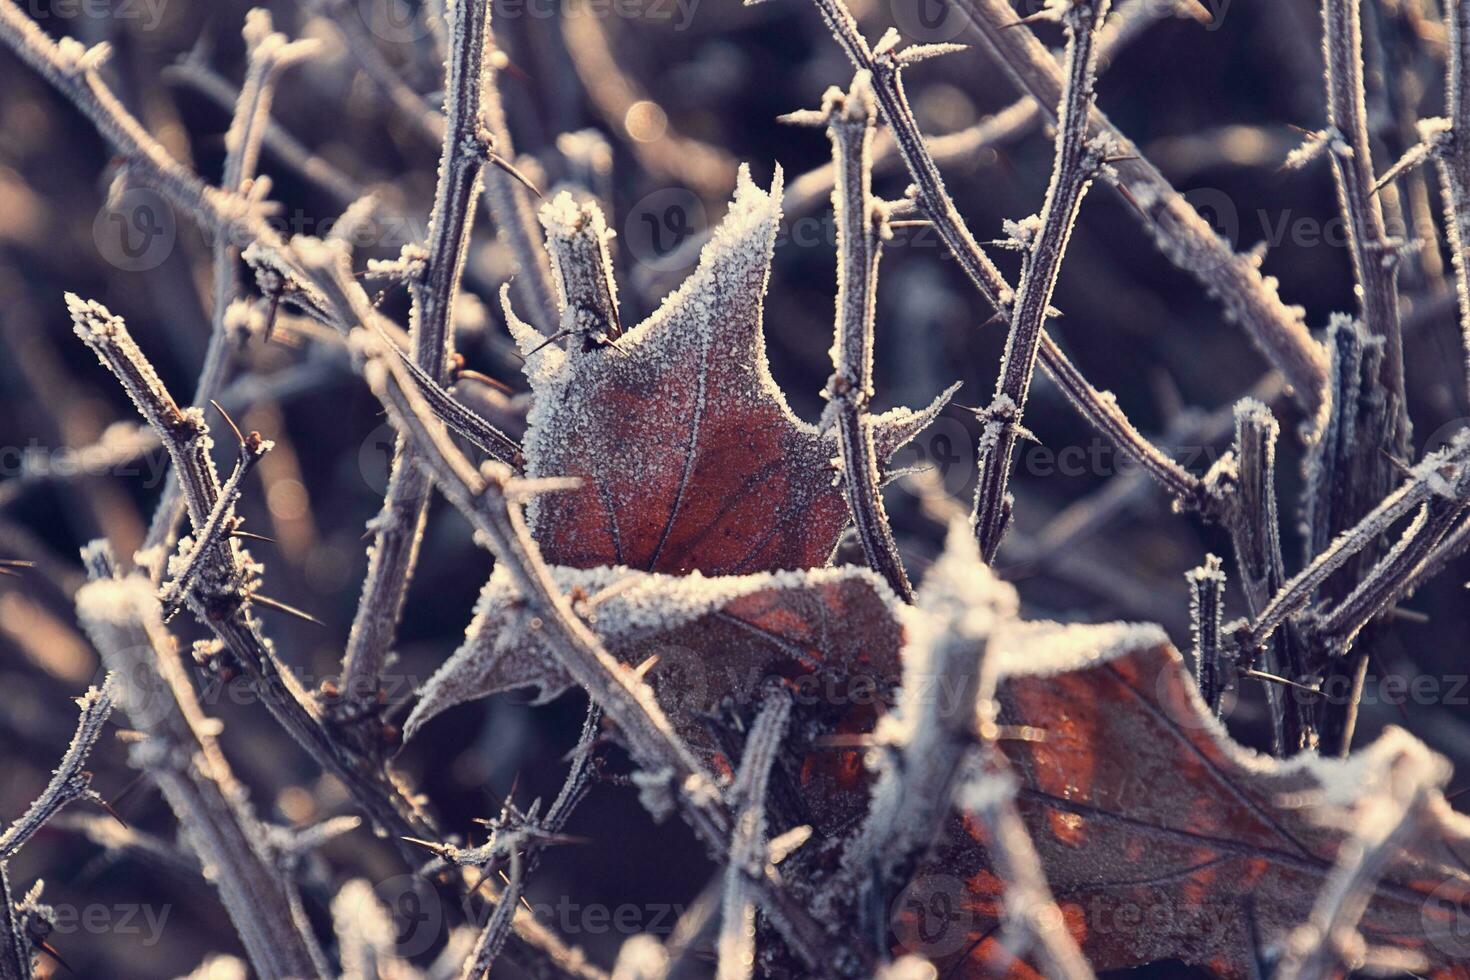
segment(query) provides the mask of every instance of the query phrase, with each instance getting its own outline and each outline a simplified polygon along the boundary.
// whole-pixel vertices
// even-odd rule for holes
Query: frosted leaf
[[[527,476],[575,476],[584,479],[580,490],[544,497],[527,507],[529,524],[549,563],[579,567],[618,565],[655,572],[727,574],[824,566],[849,519],[846,500],[833,481],[836,437],[796,418],[770,374],[762,331],[763,302],[780,214],[781,178],[778,171],[770,192],[757,187],[743,168],[729,212],[703,249],[698,268],[650,317],[613,339],[579,335],[564,350],[546,342],[506,308],[511,331],[526,358],[525,372],[534,393],[524,445]],[[942,409],[944,396],[922,412],[893,411],[873,419],[879,460],[884,463]],[[549,204],[543,214],[551,239],[568,240],[581,228],[596,232],[602,222],[567,198]],[[561,275],[559,283],[585,279]]]
[[[723,696],[753,696],[766,678],[821,670],[864,674],[867,678],[895,677],[902,632],[895,613],[896,600],[885,584],[866,569],[848,567],[721,577],[656,575],[622,568],[552,569],[555,581],[612,654],[631,666],[658,657],[644,677],[681,728],[692,727],[693,715]],[[506,690],[533,686],[541,703],[573,685],[528,609],[520,602],[508,577],[497,570],[482,592],[463,644],[425,685],[403,731],[410,739],[429,719],[455,705]]]

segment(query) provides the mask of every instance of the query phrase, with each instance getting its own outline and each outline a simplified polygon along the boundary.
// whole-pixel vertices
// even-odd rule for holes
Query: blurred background
[[[85,120],[7,51],[0,55],[0,556],[37,562],[19,578],[0,578],[0,822],[18,815],[44,784],[76,721],[70,699],[100,677],[98,658],[73,620],[79,545],[102,534],[124,555],[138,546],[161,487],[165,462],[116,384],[72,335],[62,291],[99,300],[124,319],[171,389],[188,397],[210,332],[210,241],[151,191],[109,192],[118,164]],[[572,186],[600,198],[615,229],[623,322],[641,320],[692,266],[700,239],[721,218],[742,161],[764,186],[780,166],[788,186],[787,215],[770,282],[765,327],[773,372],[800,417],[818,417],[832,331],[834,236],[826,187],[809,173],[829,160],[824,134],[776,122],[852,75],[813,7],[799,0],[496,0],[492,25],[504,59],[498,78],[520,166],[542,187]],[[1284,157],[1324,121],[1317,5],[1309,0],[1114,0],[1134,28],[1111,51],[1099,84],[1100,107],[1239,250],[1253,250],[1316,331],[1355,300],[1328,164],[1288,172]],[[286,330],[245,348],[224,402],[241,425],[277,441],[244,494],[245,526],[276,541],[251,547],[266,564],[266,591],[321,619],[322,626],[263,610],[279,652],[311,687],[335,673],[365,568],[363,524],[378,511],[392,449],[392,430],[340,351]],[[1300,567],[1297,503],[1302,419],[1245,335],[1200,288],[1158,254],[1131,203],[1101,183],[1088,196],[1060,278],[1053,332],[1096,387],[1112,390],[1132,419],[1200,473],[1229,445],[1229,406],[1247,393],[1269,400],[1282,424],[1279,494],[1289,568]],[[395,0],[270,3],[278,30],[322,41],[321,53],[282,76],[263,160],[282,231],[324,235],[348,203],[373,190],[388,214],[357,239],[359,265],[423,238],[439,148],[384,77],[431,106],[440,95],[432,10]],[[1038,439],[1018,452],[1016,523],[1000,562],[1036,618],[1157,620],[1188,648],[1186,570],[1230,549],[1224,533],[1175,514],[1039,375],[1026,420]],[[956,379],[965,387],[903,460],[928,470],[888,491],[889,511],[914,578],[937,552],[948,510],[968,509],[975,476],[975,405],[988,403],[1005,334],[929,230],[901,230],[884,253],[877,304],[878,407],[924,404]],[[84,833],[98,813],[79,805],[23,851],[10,872],[19,890],[44,877],[46,899],[70,914],[52,941],[78,977],[155,978],[186,974],[210,951],[239,952],[224,912],[188,869],[101,846]],[[109,80],[152,134],[209,181],[218,181],[233,98],[242,77],[244,1],[21,0],[48,34],[113,44]],[[567,829],[593,843],[548,851],[527,895],[547,923],[605,963],[632,931],[666,932],[713,872],[683,825],[652,826],[631,790],[611,779],[595,787]],[[939,158],[948,186],[978,239],[1002,238],[1001,223],[1039,210],[1054,151],[1035,114],[1010,108],[1019,94],[980,48],[923,63],[905,75],[924,132],[955,135]],[[556,792],[585,707],[579,695],[540,708],[506,695],[446,712],[397,761],[462,835],[514,788],[518,803]],[[1376,635],[1360,743],[1385,724],[1405,725],[1463,767],[1470,763],[1469,607],[1464,559]],[[1417,175],[1384,193],[1398,232],[1415,242],[1401,273],[1415,449],[1438,446],[1470,416],[1434,182]],[[451,508],[436,500],[388,684],[396,711],[457,645],[492,562]],[[1414,141],[1413,120],[1441,113],[1444,36],[1434,0],[1365,3],[1370,103],[1380,173]],[[238,682],[205,692],[206,708],[223,720],[226,752],[263,816],[295,826],[351,809]],[[419,957],[438,947],[445,921],[389,849],[362,829],[326,847],[307,896],[317,917],[346,876],[366,876],[399,915],[404,952]],[[470,254],[457,341],[469,367],[525,392],[494,295],[514,265],[482,215]],[[122,747],[107,740],[91,761],[95,785],[135,831],[173,841],[173,819],[155,791],[136,782]],[[913,40],[973,43],[962,18],[938,0],[855,0],[851,5],[870,40],[892,26]],[[1261,692],[1249,686],[1230,707],[1230,726],[1245,743],[1263,744]],[[526,402],[487,390],[468,392],[512,429]],[[896,199],[908,183],[895,160],[880,154],[875,189]],[[406,323],[406,297],[388,289],[382,307]],[[1014,282],[1014,253],[992,251]],[[193,639],[199,627],[180,616],[175,631]],[[608,772],[628,769],[609,749]]]

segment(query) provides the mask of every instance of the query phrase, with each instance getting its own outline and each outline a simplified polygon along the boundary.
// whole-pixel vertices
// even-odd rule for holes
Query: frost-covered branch
[[[1043,326],[1081,203],[1093,179],[1104,165],[1104,143],[1089,143],[1088,122],[1095,95],[1097,34],[1109,8],[1109,0],[1066,0],[1050,6],[1066,27],[1065,82],[1056,114],[1058,121],[1053,169],[1040,216],[1015,225],[1025,256],[1019,288],[1010,315],[1010,325],[993,401],[981,416],[982,430],[972,524],[985,561],[993,562],[1010,519],[1009,474],[1041,342]]]
[[[884,217],[871,191],[873,135],[877,119],[869,73],[859,70],[847,94],[833,86],[825,95],[820,111],[788,115],[787,121],[824,124],[833,150],[832,208],[837,229],[837,291],[831,375],[823,394],[829,403],[822,422],[836,430],[844,494],[869,566],[883,576],[897,596],[910,603],[914,595],[883,505],[879,462],[867,409],[873,394],[873,360],[877,277]]]
[[[1112,140],[1115,175],[1107,177],[1131,198],[1163,253],[1171,262],[1193,275],[1242,325],[1269,359],[1286,376],[1302,405],[1312,411],[1321,403],[1326,376],[1325,361],[1319,344],[1310,336],[1300,308],[1283,304],[1273,279],[1264,278],[1252,258],[1234,253],[1231,247],[1140,152],[1100,111],[1093,109],[1090,131],[1093,136],[1105,134]],[[953,0],[955,7],[967,16],[991,52],[1019,87],[1037,101],[1049,116],[1060,103],[1065,78],[1056,60],[1026,24],[1018,24],[1009,0]]]
[[[12,858],[19,849],[57,813],[71,802],[81,799],[101,803],[101,798],[90,786],[91,774],[83,769],[88,757],[104,731],[105,724],[113,708],[116,686],[110,674],[100,686],[91,688],[78,700],[80,715],[72,740],[42,794],[0,836],[0,865]]]
[[[1228,526],[1231,533],[1243,593],[1252,616],[1259,617],[1286,580],[1281,544],[1277,503],[1275,458],[1279,426],[1267,405],[1246,398],[1237,403],[1233,486],[1228,494]],[[1301,699],[1288,696],[1274,684],[1266,687],[1273,729],[1273,747],[1277,755],[1290,755],[1314,743],[1315,737],[1307,706]],[[1307,669],[1300,652],[1300,642],[1291,623],[1272,635],[1265,651],[1267,672],[1294,678],[1303,676]]]
[[[123,580],[101,579],[90,583],[77,594],[78,617],[110,669],[124,680],[118,696],[131,724],[145,736],[130,749],[130,761],[157,784],[177,817],[186,839],[206,869],[256,970],[262,977],[296,980],[305,976],[319,976],[305,939],[290,916],[284,884],[274,864],[263,829],[249,809],[243,792],[216,744],[173,639],[162,625],[162,610],[147,579],[136,575]]]
[[[1465,0],[1446,0],[1445,12],[1448,35],[1446,98],[1448,131],[1429,129],[1425,135],[1432,139],[1448,140],[1436,156],[1444,200],[1446,237],[1450,247],[1455,277],[1465,358],[1466,386],[1470,393],[1470,250],[1470,184],[1470,3]],[[1421,129],[1431,126],[1431,122],[1426,120]]]
[[[968,782],[958,792],[957,803],[976,818],[986,829],[988,850],[999,878],[1004,882],[1005,931],[1000,946],[1018,956],[1033,943],[1050,980],[1092,980],[1094,974],[1070,932],[1047,883],[1038,854],[1015,805],[1016,781],[994,743],[985,747],[986,766],[977,765]],[[1010,973],[1011,963],[995,964],[997,974]]]
[[[778,689],[767,695],[747,737],[737,773],[728,795],[735,812],[735,823],[730,842],[722,907],[722,925],[716,948],[718,957],[717,980],[749,980],[755,966],[757,900],[750,882],[763,876],[767,862],[766,807],[770,773],[776,761],[791,712],[792,702],[789,692]]]
[[[10,882],[8,864],[0,860],[0,980],[32,980],[33,955],[29,939],[25,932],[23,920],[16,906]]]
[[[273,30],[269,12],[258,7],[248,12],[243,32],[247,49],[247,65],[243,84],[237,98],[231,124],[225,135],[226,154],[220,187],[223,191],[257,201],[269,182],[255,183],[262,144],[269,126],[272,102],[278,77],[288,67],[317,52],[319,45],[313,40],[288,41],[284,35]],[[227,314],[240,289],[236,269],[240,247],[229,235],[215,235],[211,246],[213,283],[211,332],[202,369],[196,382],[192,407],[202,409],[217,396],[227,377],[238,340],[227,327]],[[185,510],[181,483],[167,481],[144,546],[170,548]]]
[[[1293,613],[1305,606],[1323,582],[1401,518],[1436,496],[1464,502],[1470,493],[1470,436],[1462,432],[1450,445],[1427,456],[1414,466],[1403,485],[1386,497],[1352,528],[1342,533],[1305,568],[1282,586],[1249,628],[1249,641],[1254,644],[1262,642]]]
[[[1402,337],[1397,284],[1398,258],[1397,244],[1388,239],[1381,200],[1376,193],[1365,99],[1361,0],[1322,0],[1323,46],[1326,75],[1328,129],[1324,137],[1332,159],[1338,195],[1359,292],[1362,317],[1371,335],[1385,339],[1381,379],[1392,402],[1384,430],[1377,436],[1398,453],[1407,450],[1409,432],[1404,377]],[[1388,465],[1387,459],[1378,459],[1379,467]]]
[[[435,381],[443,384],[453,344],[453,316],[484,167],[491,151],[490,136],[481,119],[491,4],[482,0],[461,0],[450,8],[450,50],[445,75],[446,111],[438,178],[426,247],[415,248],[409,285],[413,300],[409,331],[413,361]],[[396,442],[383,508],[368,526],[375,533],[369,548],[368,570],[342,662],[341,688],[349,701],[376,702],[380,675],[390,653],[418,556],[430,492],[428,475],[408,462],[409,445],[400,437]]]
[[[1426,971],[1422,956],[1407,949],[1371,950],[1357,928],[1371,901],[1379,879],[1418,837],[1435,825],[1434,800],[1448,775],[1444,762],[1423,751],[1402,753],[1386,763],[1384,771],[1370,774],[1379,784],[1351,809],[1351,833],[1340,845],[1336,862],[1306,922],[1292,931],[1286,940],[1284,954],[1274,974],[1275,980],[1323,980],[1360,970],[1373,976]]]
[[[1225,678],[1223,660],[1224,652],[1222,638],[1223,606],[1226,580],[1220,559],[1214,555],[1207,555],[1204,565],[1191,570],[1186,576],[1191,592],[1191,619],[1192,651],[1196,673],[1196,681],[1201,697],[1213,712],[1219,713]]]

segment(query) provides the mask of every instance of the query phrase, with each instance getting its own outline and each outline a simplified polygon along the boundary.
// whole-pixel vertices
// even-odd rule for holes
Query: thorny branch
[[[80,714],[74,735],[68,748],[42,794],[0,836],[0,863],[7,861],[57,813],[71,802],[81,799],[101,803],[101,798],[90,786],[91,774],[83,769],[90,754],[103,732],[114,705],[116,691],[114,683],[108,677],[100,687],[92,688],[79,700]]]
[[[898,34],[890,32],[875,49],[868,46],[842,0],[814,0],[833,34],[855,67],[870,74],[875,96],[915,188],[916,201],[982,297],[1003,316],[1008,316],[1015,295],[968,229],[944,186],[935,161],[920,132],[904,91],[900,70],[908,64],[951,49],[940,46],[923,46],[895,54]],[[1092,387],[1043,329],[1040,344],[1040,362],[1077,410],[1096,428],[1130,456],[1185,508],[1199,508],[1203,502],[1202,483],[1158,450],[1128,420],[1111,395]]]
[[[859,70],[847,94],[834,87],[825,94],[820,111],[788,115],[787,121],[825,125],[833,150],[834,183],[831,202],[837,226],[837,290],[834,338],[831,350],[833,370],[823,394],[829,403],[822,422],[837,431],[842,484],[857,533],[868,563],[905,602],[913,601],[913,592],[884,508],[881,492],[881,472],[867,409],[873,394],[873,359],[877,278],[885,221],[882,207],[871,194],[872,145],[876,116],[870,77]]]
[[[1043,326],[1081,203],[1094,177],[1103,169],[1105,142],[1089,143],[1088,122],[1094,99],[1097,35],[1109,9],[1109,0],[1065,0],[1051,8],[1066,26],[1067,42],[1064,71],[1066,76],[1059,107],[1053,171],[1039,217],[1016,223],[1014,236],[1024,251],[1024,263],[993,400],[982,414],[979,467],[972,522],[985,562],[993,563],[1010,519],[1009,473],[1016,441],[1024,431],[1021,425],[1042,336]]]
[[[1268,358],[1287,377],[1299,402],[1310,411],[1321,405],[1327,370],[1320,346],[1309,334],[1300,307],[1287,307],[1281,300],[1274,280],[1263,277],[1255,261],[1234,251],[1123,134],[1096,108],[1092,110],[1089,134],[1109,137],[1114,165],[1108,178],[1133,202],[1167,259],[1194,276],[1241,323]],[[956,9],[965,14],[992,54],[1013,80],[1049,114],[1060,104],[1065,82],[1060,66],[1027,25],[1019,24],[1008,0],[953,0]]]
[[[79,617],[109,667],[125,680],[120,695],[124,712],[144,737],[130,748],[130,760],[159,786],[202,865],[212,870],[212,880],[257,972],[263,977],[287,979],[319,975],[309,950],[315,942],[304,937],[289,914],[286,887],[266,845],[265,836],[212,735],[173,640],[163,625],[161,608],[146,579],[136,576],[125,580],[97,578],[77,594]],[[103,574],[108,563],[94,552],[94,574]]]
[[[429,220],[429,241],[423,249],[413,246],[403,254],[413,302],[409,332],[413,361],[435,381],[443,384],[453,345],[453,317],[483,170],[492,148],[481,118],[482,94],[485,88],[484,65],[490,41],[490,3],[462,0],[450,6],[450,52],[445,74],[446,114],[435,199]],[[401,437],[396,443],[383,508],[369,525],[375,536],[369,549],[369,566],[343,660],[340,687],[346,696],[345,711],[359,712],[376,702],[380,675],[386,663],[415,566],[427,512],[430,486],[426,473],[407,462],[408,445]]]

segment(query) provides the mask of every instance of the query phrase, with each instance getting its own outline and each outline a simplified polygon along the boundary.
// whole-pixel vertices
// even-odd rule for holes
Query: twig
[[[1428,968],[1421,956],[1408,950],[1388,950],[1386,956],[1375,956],[1356,929],[1371,901],[1379,879],[1415,840],[1433,826],[1433,803],[1447,774],[1443,763],[1425,753],[1403,753],[1386,764],[1387,771],[1375,775],[1387,784],[1354,807],[1351,832],[1340,846],[1336,864],[1318,896],[1308,920],[1287,937],[1284,953],[1273,980],[1324,980],[1370,967],[1376,958],[1380,967],[1373,975],[1398,974],[1401,970],[1418,973]]]
[[[484,166],[492,147],[480,117],[489,34],[490,4],[482,2],[454,3],[450,13],[450,54],[445,75],[446,115],[435,198],[429,221],[429,240],[410,283],[413,300],[409,329],[413,359],[435,382],[444,383],[453,341],[453,315]],[[412,576],[425,523],[430,486],[426,473],[408,461],[409,446],[401,436],[396,442],[383,507],[368,527],[375,533],[368,551],[369,565],[342,662],[340,686],[349,702],[376,702],[380,676],[390,652]]]
[[[1326,377],[1324,354],[1305,326],[1301,309],[1283,304],[1273,281],[1265,279],[1251,257],[1236,254],[1229,245],[1140,152],[1098,109],[1092,110],[1091,135],[1107,135],[1112,142],[1113,172],[1107,178],[1134,202],[1166,258],[1195,277],[1241,323],[1268,358],[1288,379],[1299,402],[1310,412],[1321,403]],[[1009,0],[951,0],[967,16],[991,52],[1021,90],[1027,92],[1049,116],[1060,103],[1064,80],[1057,62],[1026,24],[1018,25]]]
[[[1252,616],[1260,616],[1286,580],[1281,544],[1276,491],[1275,451],[1279,427],[1269,407],[1245,398],[1236,404],[1235,473],[1233,492],[1228,494],[1228,526],[1232,537],[1242,589]],[[1280,756],[1291,755],[1314,744],[1315,734],[1307,704],[1274,686],[1267,686],[1266,694],[1271,714],[1274,752]],[[1298,636],[1290,622],[1285,629],[1271,636],[1265,667],[1268,672],[1298,678],[1306,673]]]
[[[259,975],[284,980],[318,975],[307,943],[288,913],[285,887],[272,861],[263,829],[244,802],[244,794],[212,736],[174,644],[163,625],[161,608],[147,579],[135,576],[125,580],[99,579],[82,588],[77,595],[78,616],[109,667],[127,681],[118,695],[131,724],[147,737],[133,746],[130,760],[159,786],[203,866],[214,870],[211,879]]]
[[[42,794],[0,836],[0,865],[9,860],[48,820],[71,802],[81,799],[102,803],[102,799],[90,786],[91,774],[83,769],[90,754],[102,734],[106,722],[113,708],[116,687],[110,674],[100,686],[91,688],[78,700],[80,715],[72,740]]]
[[[1005,885],[1004,904],[1008,933],[1015,928],[1023,934],[1009,943],[1002,939],[1003,948],[1035,941],[1044,966],[1044,975],[1052,980],[1091,980],[1095,976],[1072,936],[1048,886],[1038,854],[1015,805],[1016,783],[1003,757],[991,741],[983,751],[987,771],[977,770],[959,794],[958,803],[985,826],[987,833],[987,851]],[[1009,973],[1010,964],[997,964],[999,973]]]
[[[243,32],[247,47],[247,69],[231,123],[225,137],[226,152],[221,187],[224,191],[251,197],[264,136],[267,129],[276,82],[283,70],[316,52],[319,46],[315,40],[288,41],[284,35],[273,30],[269,12],[259,8],[249,11]],[[228,375],[237,340],[227,328],[227,311],[239,292],[236,271],[240,244],[222,233],[214,237],[212,245],[213,292],[211,334],[191,405],[201,409],[218,394]],[[143,547],[172,547],[179,523],[185,512],[182,483],[167,481]]]
[[[10,882],[7,862],[0,860],[0,980],[32,980],[33,956],[30,941],[24,930],[24,924],[15,904]]]
[[[836,429],[844,493],[869,566],[880,574],[903,601],[913,602],[913,592],[887,518],[881,494],[881,473],[866,411],[873,394],[873,356],[878,265],[880,260],[883,215],[871,192],[872,146],[876,114],[869,73],[858,71],[847,94],[834,87],[825,94],[820,111],[788,115],[788,121],[825,125],[832,148],[834,173],[832,207],[837,229],[837,294],[831,373],[823,395],[828,401],[822,427]]]
[[[1448,67],[1445,99],[1449,121],[1447,144],[1437,156],[1445,209],[1445,229],[1454,268],[1465,359],[1466,389],[1470,393],[1470,250],[1470,185],[1470,3],[1465,0],[1446,0],[1445,16],[1448,33]]]
[[[777,689],[767,695],[747,737],[737,773],[729,792],[732,807],[736,809],[735,824],[730,843],[722,908],[722,926],[716,946],[718,960],[716,980],[750,980],[755,966],[755,918],[758,905],[750,883],[763,875],[768,860],[766,841],[766,812],[769,777],[784,737],[792,706],[790,693]]]
[[[1370,333],[1385,340],[1381,379],[1392,401],[1380,439],[1386,441],[1400,457],[1407,456],[1409,432],[1404,377],[1402,333],[1399,315],[1397,281],[1398,261],[1397,245],[1387,238],[1381,198],[1372,192],[1375,183],[1365,101],[1361,13],[1361,0],[1322,0],[1323,50],[1326,72],[1328,130],[1325,137],[1331,158],[1354,271],[1359,286],[1362,317]],[[1386,460],[1377,459],[1379,468],[1388,465]]]
[[[1351,529],[1342,533],[1304,569],[1283,585],[1249,627],[1248,641],[1258,646],[1294,612],[1306,605],[1324,581],[1395,522],[1435,496],[1464,500],[1470,492],[1470,437],[1463,433],[1448,446],[1427,456],[1413,467],[1406,482],[1382,501]]]
[[[897,151],[914,182],[917,201],[977,291],[999,313],[1008,317],[1015,293],[968,229],[949,195],[910,108],[902,85],[901,68],[936,52],[933,46],[915,48],[910,52],[894,53],[898,34],[890,31],[876,49],[868,46],[842,0],[814,0],[834,36],[857,69],[870,72],[874,94],[895,141]],[[1200,484],[1150,444],[1122,413],[1113,398],[1089,385],[1050,337],[1043,335],[1040,350],[1041,363],[1082,416],[1162,482],[1170,494],[1194,507]]]
[[[1010,520],[1011,508],[1008,486],[1013,453],[1019,434],[1042,337],[1042,329],[1083,197],[1104,163],[1103,144],[1088,143],[1088,119],[1094,100],[1097,34],[1109,8],[1109,0],[1067,0],[1059,15],[1066,28],[1065,83],[1061,91],[1053,170],[1039,218],[1015,225],[1026,251],[1018,293],[1010,315],[1010,325],[993,400],[981,415],[982,431],[972,523],[985,562],[993,563]]]
[[[1213,713],[1220,714],[1224,685],[1223,646],[1221,633],[1225,579],[1220,560],[1216,555],[1207,555],[1204,565],[1185,574],[1191,590],[1191,628],[1197,684],[1201,697]]]

